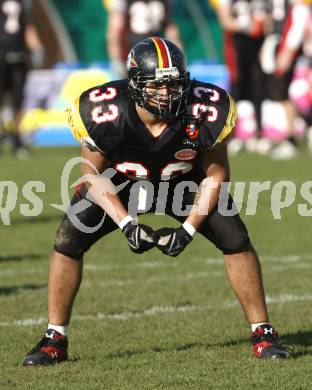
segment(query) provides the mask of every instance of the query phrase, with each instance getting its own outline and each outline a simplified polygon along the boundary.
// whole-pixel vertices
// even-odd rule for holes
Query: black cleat
[[[44,336],[38,344],[29,352],[25,356],[23,360],[23,366],[29,367],[32,366],[45,366],[61,362],[67,360],[68,356],[67,350],[68,348],[68,341],[67,337],[62,335],[56,331],[52,329],[48,329]]]
[[[264,324],[259,326],[258,326],[254,332],[252,332],[251,341],[253,345],[253,351],[256,357],[259,358],[266,359],[287,358],[291,355],[288,350],[280,344],[279,340],[279,336],[276,330],[269,324]]]

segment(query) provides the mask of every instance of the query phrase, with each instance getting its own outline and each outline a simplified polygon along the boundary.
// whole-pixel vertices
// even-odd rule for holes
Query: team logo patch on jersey
[[[192,149],[184,149],[177,151],[174,155],[176,159],[183,160],[190,160],[194,159],[198,152]]]
[[[195,139],[199,134],[199,129],[194,126],[196,125],[188,125],[186,129],[186,133],[190,139]]]

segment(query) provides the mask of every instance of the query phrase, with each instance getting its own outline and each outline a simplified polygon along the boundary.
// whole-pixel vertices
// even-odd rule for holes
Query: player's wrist
[[[194,237],[194,235],[195,235],[197,231],[194,227],[194,226],[189,223],[190,222],[185,221],[182,225],[182,226],[187,233],[192,237]]]
[[[133,221],[134,218],[129,215],[126,216],[122,219],[121,220],[118,224],[119,227],[122,231],[123,229],[128,223]]]

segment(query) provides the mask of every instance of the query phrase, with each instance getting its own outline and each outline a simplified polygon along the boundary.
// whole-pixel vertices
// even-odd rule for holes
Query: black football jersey
[[[138,42],[150,36],[163,35],[166,27],[170,21],[170,10],[167,0],[121,0],[125,3],[126,13],[126,21],[128,46],[131,48]]]
[[[248,20],[259,12],[267,12],[269,6],[268,3],[269,0],[214,0],[213,2],[214,6],[219,6],[226,5],[231,7],[232,13],[236,18],[247,21]]]
[[[31,4],[30,0],[0,0],[0,53],[15,52],[21,52],[26,51],[25,33],[25,29],[27,22],[31,19],[30,12]]]
[[[169,180],[188,173],[199,172],[200,168],[199,164],[201,152],[216,148],[226,140],[232,132],[237,120],[236,104],[227,92],[218,86],[194,80],[191,83],[191,90],[188,97],[187,110],[182,116],[168,123],[167,127],[159,137],[154,137],[146,127],[137,114],[134,100],[129,96],[127,79],[111,82],[87,90],[78,98],[72,108],[68,110],[70,127],[74,135],[80,142],[103,152],[109,156],[112,166],[120,173],[132,179],[156,182],[163,180]]]
[[[295,1],[289,0],[270,0],[271,10],[271,15],[273,24],[272,27],[272,33],[275,34],[282,34],[285,28],[285,27],[287,21],[289,25],[291,21],[286,19],[289,18],[289,14],[290,8]],[[287,26],[287,29],[289,29],[289,26]]]

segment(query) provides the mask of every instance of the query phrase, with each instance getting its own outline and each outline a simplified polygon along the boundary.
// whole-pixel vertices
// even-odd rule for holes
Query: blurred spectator
[[[310,6],[309,22],[307,22],[307,26],[304,37],[302,55],[299,57],[295,67],[294,74],[289,90],[290,98],[295,105],[298,111],[305,122],[308,129],[307,133],[308,147],[311,154],[312,152],[312,11]]]
[[[299,112],[305,120],[309,126],[312,126],[312,13],[310,9],[309,23],[308,21],[303,42],[303,48],[301,56],[298,59],[295,67],[293,79],[291,83],[289,92],[291,100],[292,100]]]
[[[297,112],[293,103],[289,98],[289,88],[294,72],[295,65],[303,42],[305,31],[308,27],[310,7],[306,0],[269,0],[271,8],[270,13],[270,27],[261,51],[261,64],[266,76],[267,96],[270,101],[263,108],[263,116],[265,120],[263,127],[263,136],[274,141],[280,141],[279,145],[271,151],[271,156],[275,159],[287,159],[296,156],[296,148],[294,142],[294,138],[299,129],[296,129],[296,122]]]
[[[33,21],[32,8],[31,0],[0,0],[0,94],[2,113],[0,132],[1,138],[3,138],[3,126],[10,124],[10,128],[13,141],[13,150],[17,157],[22,158],[27,157],[28,152],[22,141],[20,134],[19,127],[20,120],[22,115],[21,110],[23,98],[23,89],[26,77],[30,64],[30,60],[33,60],[33,64],[37,66],[41,65],[43,61],[43,48]],[[29,56],[32,51],[32,57]]]
[[[170,6],[169,1],[165,0],[109,0],[104,2],[109,11],[107,38],[107,43],[108,51],[114,73],[121,78],[125,78],[125,64],[130,48],[140,41],[150,36],[165,36],[179,47],[182,48],[182,44],[178,28],[173,22],[171,18]]]
[[[210,0],[211,5],[215,10],[218,16],[220,23],[224,30],[224,45],[225,60],[229,71],[231,87],[231,94],[237,102],[238,112],[238,122],[236,127],[235,138],[229,144],[229,152],[236,153],[241,150],[244,145],[249,149],[254,149],[257,135],[261,127],[261,106],[264,96],[264,77],[259,60],[259,54],[264,38],[264,31],[267,14],[267,0]]]

